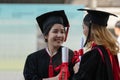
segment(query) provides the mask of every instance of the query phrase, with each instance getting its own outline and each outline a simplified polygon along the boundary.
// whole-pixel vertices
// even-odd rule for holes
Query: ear
[[[46,39],[48,39],[48,35],[47,35],[43,37]]]

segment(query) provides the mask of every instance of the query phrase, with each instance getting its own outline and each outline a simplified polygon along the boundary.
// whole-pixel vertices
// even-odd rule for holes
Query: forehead
[[[54,24],[51,29],[64,29],[65,27],[61,24]]]

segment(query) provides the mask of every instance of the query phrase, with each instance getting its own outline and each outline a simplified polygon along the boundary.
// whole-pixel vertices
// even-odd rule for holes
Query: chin
[[[59,47],[61,46],[61,44],[57,44],[54,46]]]

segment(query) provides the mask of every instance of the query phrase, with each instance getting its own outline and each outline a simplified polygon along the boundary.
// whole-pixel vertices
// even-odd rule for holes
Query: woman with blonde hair
[[[86,41],[84,45],[89,51],[86,52],[81,58],[81,60],[78,72],[75,74],[74,79],[75,80],[120,80],[119,71],[118,61],[117,56],[116,56],[119,50],[118,43],[117,45],[117,40],[115,39],[111,33],[107,28],[107,23],[110,15],[116,16],[116,15],[106,12],[96,10],[84,9],[78,9],[82,11],[86,11],[89,13],[84,17],[83,24],[83,32],[86,37],[87,37]]]
[[[119,52],[118,42],[116,40],[116,39],[106,27],[94,24],[92,24],[91,31],[91,40],[90,40],[88,45],[86,46],[89,48],[91,48],[93,46],[89,44],[94,43],[95,43],[99,45],[103,45],[107,47],[111,52],[114,56],[115,55]],[[117,44],[115,43],[117,42]]]

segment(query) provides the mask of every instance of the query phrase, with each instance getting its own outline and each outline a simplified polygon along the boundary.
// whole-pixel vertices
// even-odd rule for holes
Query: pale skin
[[[82,27],[83,25],[83,32],[86,37],[88,34],[88,29],[89,31],[88,26],[86,26],[83,22]]]
[[[116,35],[119,36],[120,36],[120,28],[116,27],[114,29]]]
[[[48,41],[47,45],[49,50],[51,54],[52,57],[52,53],[56,52],[61,45],[63,44],[65,37],[65,35],[64,26],[60,24],[54,24],[50,31],[49,32],[47,36],[45,36],[45,39],[49,40]]]

